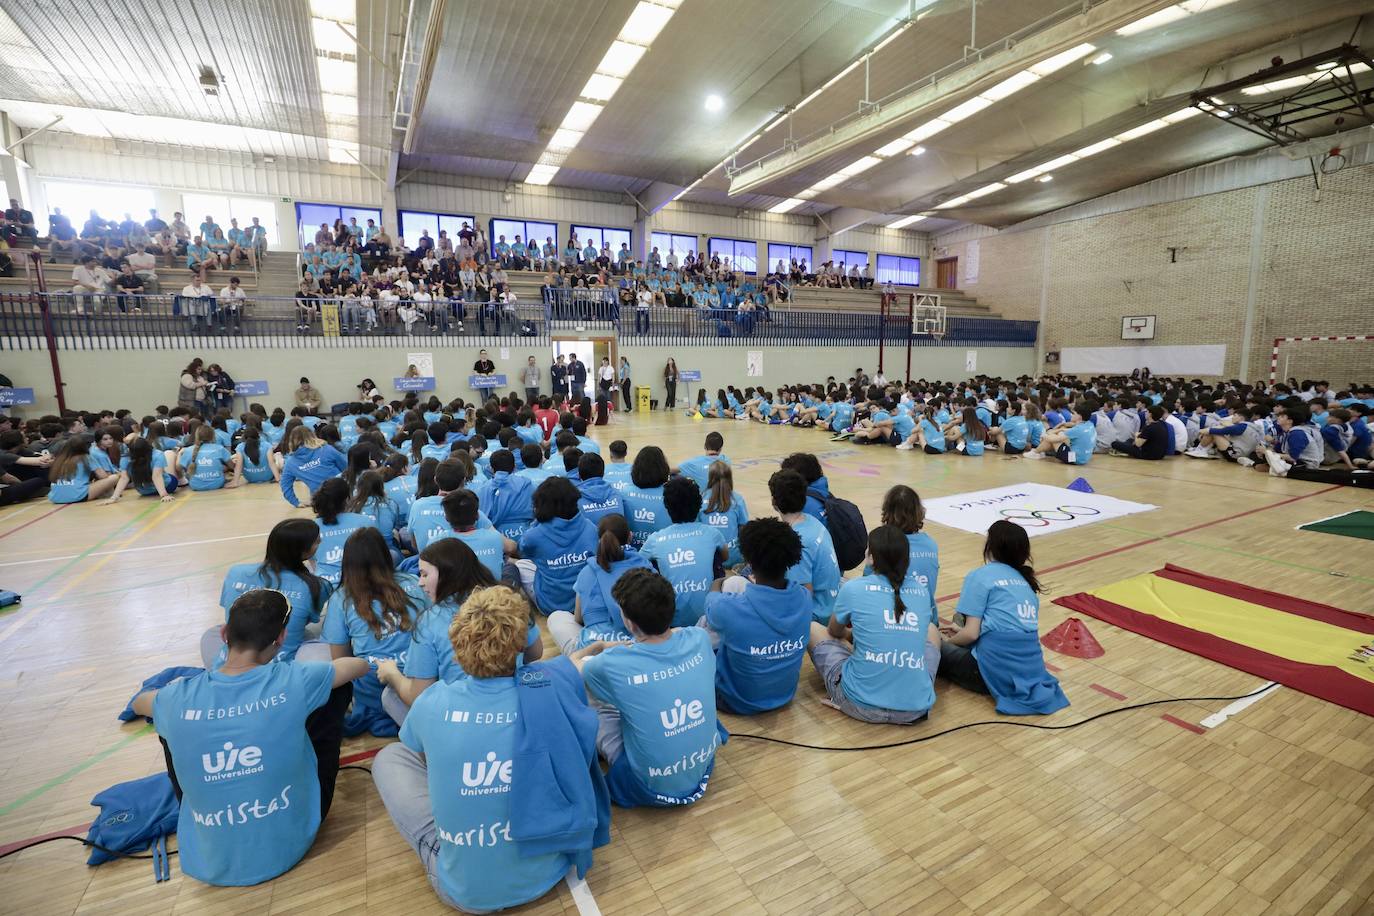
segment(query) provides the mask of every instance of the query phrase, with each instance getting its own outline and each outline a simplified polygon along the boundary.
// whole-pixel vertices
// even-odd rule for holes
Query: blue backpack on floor
[[[17,593],[12,591],[0,590],[0,608],[8,607],[20,603],[22,597]]]
[[[97,794],[90,803],[102,809],[89,828],[86,840],[118,853],[133,854],[145,851],[155,841],[176,833],[179,809],[170,778],[165,771],[146,777],[114,785]],[[92,847],[87,865],[97,865],[119,857]]]

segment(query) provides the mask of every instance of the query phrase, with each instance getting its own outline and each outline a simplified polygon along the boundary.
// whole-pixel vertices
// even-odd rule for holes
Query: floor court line
[[[589,887],[584,878],[578,878],[576,874],[576,868],[574,865],[564,878],[580,916],[601,916],[601,912]]]
[[[174,549],[184,547],[254,538],[266,537],[270,532],[256,533],[205,539],[175,542],[168,544],[152,545],[140,547],[128,547],[105,551],[99,551],[86,554],[77,554],[48,557],[0,563],[0,568],[55,562],[83,557],[97,557],[165,549]]]
[[[126,735],[113,745],[95,754],[18,798],[0,807],[0,816],[5,816],[34,800],[54,788],[67,782],[87,769],[104,760],[153,731],[153,724],[148,724],[133,733]]]
[[[1262,691],[1250,696],[1233,702],[1217,712],[1202,719],[1199,724],[1208,729],[1217,727],[1235,715],[1264,698],[1276,692],[1283,685],[1270,681]]]
[[[58,506],[43,514],[1,534],[0,539],[7,537],[44,519],[66,508],[67,504]]]

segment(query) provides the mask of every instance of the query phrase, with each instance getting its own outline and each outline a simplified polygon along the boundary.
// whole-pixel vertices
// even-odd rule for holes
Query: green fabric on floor
[[[1339,516],[1300,526],[1300,530],[1313,531],[1374,541],[1374,511],[1356,510]]]

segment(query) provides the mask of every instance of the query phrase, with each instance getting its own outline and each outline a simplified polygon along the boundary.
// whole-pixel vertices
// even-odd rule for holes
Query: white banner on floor
[[[925,500],[926,520],[976,534],[985,534],[994,521],[1008,520],[1025,528],[1029,536],[1048,534],[1131,514],[1153,510],[1156,506],[1131,502],[1095,493],[1087,493],[1034,483],[1025,483]]]

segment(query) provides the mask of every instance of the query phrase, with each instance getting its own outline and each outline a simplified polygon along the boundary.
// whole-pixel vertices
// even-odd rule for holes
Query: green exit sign
[[[293,202],[293,199],[289,197],[283,197],[279,199],[284,203],[289,203]]]

